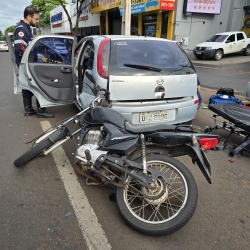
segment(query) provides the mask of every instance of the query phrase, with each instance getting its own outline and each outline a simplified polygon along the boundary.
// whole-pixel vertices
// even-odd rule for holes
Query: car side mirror
[[[225,43],[230,43],[231,41],[230,40],[226,40]]]

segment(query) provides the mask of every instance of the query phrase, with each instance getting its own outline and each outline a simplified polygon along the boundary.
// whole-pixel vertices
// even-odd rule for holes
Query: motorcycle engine
[[[83,142],[83,146],[82,144],[77,150],[77,152],[76,154],[80,157],[84,159],[86,159],[86,155],[84,151],[89,150],[91,157],[91,158],[90,162],[94,164],[96,160],[100,155],[104,155],[107,154],[107,151],[102,151],[97,149],[100,148],[100,147],[103,141],[103,139],[102,134],[100,130],[90,130],[87,134]]]

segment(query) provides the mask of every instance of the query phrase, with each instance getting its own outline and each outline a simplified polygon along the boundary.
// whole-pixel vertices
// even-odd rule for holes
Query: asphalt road
[[[39,119],[34,116],[30,117],[24,117],[21,95],[13,95],[13,76],[9,53],[0,53],[0,138],[1,142],[0,147],[0,246],[0,250],[25,249],[63,249],[67,250],[76,249],[88,249],[91,241],[102,239],[107,240],[106,249],[159,249],[186,250],[201,249],[226,249],[249,249],[250,241],[250,217],[249,213],[250,201],[249,197],[250,189],[250,183],[249,159],[237,155],[232,161],[226,156],[232,144],[240,142],[244,139],[233,136],[229,146],[223,151],[211,151],[207,153],[212,166],[212,185],[207,183],[197,166],[193,165],[188,157],[180,158],[193,174],[197,183],[199,195],[198,204],[195,214],[186,226],[172,235],[161,237],[150,237],[142,235],[129,228],[124,222],[118,212],[116,203],[109,200],[109,195],[113,193],[112,189],[106,187],[86,186],[84,178],[76,174],[73,168],[74,164],[71,153],[75,151],[75,145],[73,139],[67,142],[62,146],[61,156],[51,155],[44,157],[38,157],[23,167],[18,169],[13,166],[13,161],[29,148],[26,142],[41,134],[44,124],[49,122],[53,124],[76,113],[77,109],[74,105],[51,108],[47,110],[56,114],[55,118],[49,120]],[[197,113],[194,124],[202,128],[212,124],[211,113],[208,109],[201,108]],[[94,234],[84,233],[81,227],[86,220],[86,233],[95,226],[95,219],[92,214],[92,209],[104,234],[101,236],[97,230]],[[86,206],[76,207],[72,200],[76,197],[89,203],[91,210]],[[210,68],[208,73],[204,68],[203,72],[198,72],[202,81],[210,75],[211,79],[216,73]],[[202,88],[202,95],[204,102],[216,91]],[[70,188],[74,188],[74,174],[79,182],[77,193],[72,196]],[[227,133],[223,131],[215,131],[224,137]],[[104,249],[93,242],[95,249]],[[242,75],[242,81],[247,81],[247,75]],[[231,78],[236,73],[231,72]],[[78,218],[84,218],[83,222]],[[94,223],[88,225],[89,221]],[[223,75],[220,81],[223,82]]]
[[[224,56],[220,61],[214,61],[213,59],[209,59],[197,60],[194,56],[190,54],[189,57],[193,62],[195,67],[202,86],[210,88],[214,88],[217,89],[221,87],[233,88],[236,93],[245,95],[247,83],[250,81],[250,57],[244,56],[240,54],[236,54],[228,55]]]

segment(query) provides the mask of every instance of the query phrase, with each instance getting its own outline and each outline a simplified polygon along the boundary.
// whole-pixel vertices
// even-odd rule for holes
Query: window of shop
[[[100,27],[101,35],[106,35],[106,21],[105,14],[102,14],[100,17]]]
[[[157,14],[149,14],[147,15],[143,15],[143,34],[144,36],[148,36],[155,37],[156,35],[157,18]]]
[[[246,0],[246,6],[250,6],[250,0]]]
[[[163,13],[162,11],[162,27],[161,34],[161,38],[165,38],[166,40],[167,36],[168,20],[169,13],[168,11],[164,11]]]
[[[131,17],[131,35],[138,35],[138,15],[134,15],[132,16]]]

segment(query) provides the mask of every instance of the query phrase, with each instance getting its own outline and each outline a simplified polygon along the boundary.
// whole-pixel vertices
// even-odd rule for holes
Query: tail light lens
[[[4,44],[4,46],[7,46],[7,44]]]
[[[109,58],[110,46],[110,39],[106,38],[100,43],[97,55],[97,70],[99,75],[103,78],[107,79],[108,77]]]
[[[208,150],[214,147],[219,144],[219,139],[217,138],[201,138],[199,141],[200,144],[204,150]]]
[[[198,104],[199,102],[199,100],[194,100],[194,104]]]

